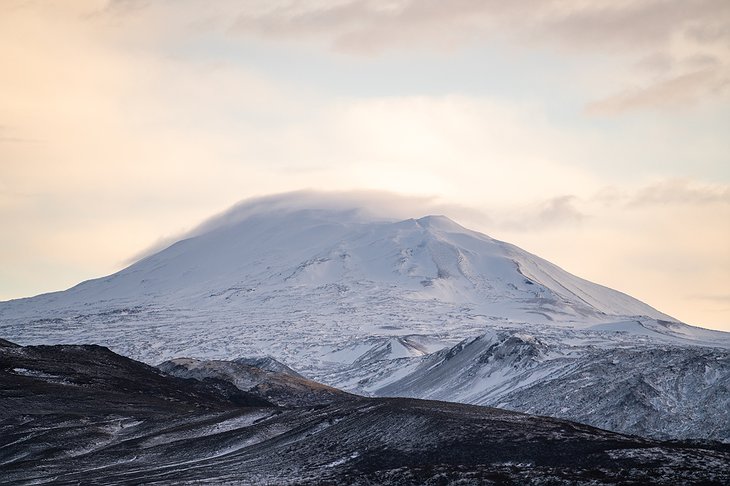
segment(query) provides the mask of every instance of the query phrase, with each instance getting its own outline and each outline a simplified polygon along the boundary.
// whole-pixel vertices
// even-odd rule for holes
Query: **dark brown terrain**
[[[623,435],[565,421],[484,407],[410,399],[375,399],[352,396],[313,404],[310,394],[306,406],[277,406],[220,378],[184,379],[170,376],[153,367],[122,357],[100,346],[18,346],[0,341],[0,481],[6,484],[460,484],[724,484],[730,483],[730,445],[713,442],[666,442]]]

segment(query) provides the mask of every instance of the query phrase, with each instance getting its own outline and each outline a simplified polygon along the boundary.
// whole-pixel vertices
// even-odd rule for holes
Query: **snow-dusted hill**
[[[443,350],[418,357],[379,359],[360,358],[347,369],[338,371],[327,377],[327,381],[361,393],[382,396],[408,396],[494,406],[536,414],[567,418],[607,429],[661,438],[682,438],[703,437],[724,440],[730,438],[730,351],[721,348],[689,346],[623,333],[616,336],[533,328],[527,331],[491,331]],[[637,322],[637,328],[659,323],[655,321]],[[395,347],[395,341],[381,347]]]
[[[0,336],[24,344],[97,343],[150,364],[177,357],[217,359],[270,355],[314,379],[347,389],[399,395],[398,385],[411,396],[433,396],[423,364],[435,353],[491,331],[521,332],[559,343],[560,352],[583,356],[590,345],[604,350],[669,346],[682,350],[697,346],[730,348],[729,334],[687,326],[629,296],[571,275],[554,265],[516,247],[462,227],[444,216],[428,216],[417,219],[389,220],[329,199],[326,204],[302,207],[299,195],[288,195],[245,203],[200,228],[192,235],[110,276],[85,282],[66,291],[0,303]],[[437,397],[481,403],[491,396],[493,381],[473,381],[470,393],[442,394]],[[505,403],[516,408],[529,407],[528,401],[516,398]],[[636,365],[637,374],[651,369],[651,359]],[[414,371],[421,381],[402,381]],[[543,375],[531,374],[530,383],[537,383]]]

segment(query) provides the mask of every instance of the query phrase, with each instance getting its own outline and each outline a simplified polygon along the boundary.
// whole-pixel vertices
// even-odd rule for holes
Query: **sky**
[[[535,253],[580,276],[627,293],[687,323],[730,331],[730,4],[725,0],[525,0],[518,2],[486,0],[330,0],[326,1],[72,0],[60,1],[2,0],[0,12],[0,301],[59,289],[122,269],[144,250],[174,238],[241,200],[288,191],[384,191],[411,198],[415,218],[440,209],[462,224]]]

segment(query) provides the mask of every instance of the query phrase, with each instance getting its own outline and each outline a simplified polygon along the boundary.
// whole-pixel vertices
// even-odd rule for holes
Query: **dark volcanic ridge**
[[[401,398],[367,398],[348,395],[320,402],[311,399],[305,406],[278,406],[223,379],[207,376],[196,379],[182,379],[116,354],[101,346],[16,346],[2,340],[0,350],[0,480],[14,484],[192,484],[453,484],[727,484],[730,480],[730,445],[713,442],[666,442],[618,434],[566,421],[478,406]],[[277,390],[296,395],[309,380]]]

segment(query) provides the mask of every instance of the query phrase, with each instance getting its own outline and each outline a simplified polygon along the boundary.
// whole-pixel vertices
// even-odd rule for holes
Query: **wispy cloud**
[[[278,214],[288,214],[303,210],[327,210],[352,214],[354,220],[358,215],[368,219],[380,219],[387,221],[420,217],[437,214],[443,214],[461,221],[483,225],[487,224],[491,221],[483,212],[463,205],[447,202],[434,195],[406,196],[385,191],[369,190],[333,191],[301,190],[246,199],[239,202],[232,207],[207,219],[192,229],[169,237],[161,238],[149,247],[125,261],[126,264],[133,263],[164,248],[177,241],[234,225],[252,217],[265,217]]]
[[[589,114],[616,115],[629,111],[690,104],[727,95],[728,74],[730,69],[730,3],[724,0],[651,0],[641,1],[527,0],[516,2],[489,0],[307,0],[257,0],[244,3],[226,0],[205,5],[205,15],[200,15],[200,2],[149,2],[142,0],[115,0],[100,12],[106,16],[124,20],[147,18],[165,32],[176,29],[184,34],[201,29],[213,29],[235,36],[301,44],[309,42],[347,55],[375,56],[394,50],[411,49],[448,52],[463,47],[487,43],[531,49],[548,49],[569,55],[613,57],[625,67],[616,73],[612,95],[597,96],[598,100],[587,104]]]
[[[245,2],[223,0],[214,3],[191,0],[179,1],[113,0],[93,16],[146,26],[147,35],[176,32],[184,36],[203,30],[214,30],[234,38],[252,38],[321,46],[346,55],[375,56],[395,50],[411,49],[446,52],[487,43],[529,49],[550,50],[562,54],[593,59],[597,56],[613,58],[623,67],[610,74],[609,85],[587,105],[586,112],[593,115],[618,115],[635,110],[652,110],[666,106],[684,106],[720,97],[727,98],[730,75],[730,2],[723,0],[600,0],[588,2],[581,0],[525,0],[518,2],[483,0],[255,0]]]
[[[669,204],[695,205],[700,204],[730,204],[730,184],[709,184],[683,179],[668,179],[642,188],[629,198],[628,204],[632,206],[643,206]]]
[[[693,206],[715,204],[730,205],[730,184],[716,183],[710,183],[684,178],[670,178],[657,181],[633,190],[621,189],[611,186],[604,187],[585,201],[607,206],[632,207],[634,208],[667,205]]]
[[[684,208],[711,205],[730,206],[730,184],[713,184],[687,179],[666,179],[631,190],[608,186],[602,188],[591,196],[559,195],[532,203],[526,206],[504,208],[499,217],[495,216],[490,223],[495,228],[531,232],[559,228],[574,227],[579,226],[592,216],[590,214],[603,212],[608,208],[615,210],[644,208],[653,209],[664,206],[671,206]]]
[[[577,209],[575,203],[577,197],[570,195],[553,198],[545,203],[537,216],[538,221],[541,221],[547,224],[564,223],[574,224],[579,223],[587,216]]]
[[[399,1],[349,0],[329,2],[289,2],[272,7],[250,8],[238,15],[233,27],[238,32],[274,38],[300,38],[305,35],[325,38],[334,47],[355,53],[375,52],[415,42],[452,40],[466,42],[497,36],[508,36],[526,42],[542,42],[550,40],[572,49],[625,46],[644,48],[666,43],[679,32],[691,32],[695,39],[704,42],[713,42],[724,33],[730,17],[730,9],[724,0],[665,1],[657,0],[640,2],[628,1],[527,0],[520,2],[505,2],[490,0],[457,0],[446,2],[435,0],[403,0]]]
[[[587,113],[594,115],[614,115],[645,108],[676,108],[694,104],[706,98],[713,98],[727,95],[730,91],[730,70],[723,66],[686,73],[642,87],[630,90],[590,103],[586,107]]]
[[[538,202],[528,206],[504,211],[500,218],[496,219],[496,227],[503,229],[532,232],[550,229],[580,225],[588,215],[579,208],[581,201],[575,195],[561,195]]]

